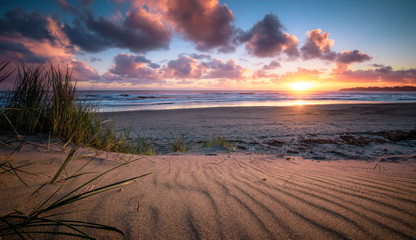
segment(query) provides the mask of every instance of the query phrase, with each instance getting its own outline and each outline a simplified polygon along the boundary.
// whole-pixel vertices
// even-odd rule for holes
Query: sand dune
[[[397,164],[383,164],[383,174],[373,169],[375,163],[361,162],[315,162],[292,159],[288,160],[264,156],[237,155],[233,156],[220,155],[215,157],[187,156],[172,156],[170,173],[166,162],[161,161],[154,164],[166,166],[141,183],[154,194],[143,197],[139,227],[139,234],[133,237],[154,238],[165,238],[169,236],[177,238],[196,238],[207,239],[220,238],[239,239],[243,238],[258,239],[377,239],[411,239],[415,236],[415,194],[416,180],[414,176],[414,163],[404,164],[398,168]],[[404,168],[409,176],[403,177]]]
[[[240,153],[219,153],[213,156],[192,153],[183,155],[170,155],[142,158],[137,155],[138,160],[103,178],[94,187],[117,180],[149,172],[153,173],[120,190],[114,190],[84,204],[74,206],[72,210],[88,209],[88,211],[75,214],[73,218],[113,225],[123,230],[129,239],[414,239],[416,235],[416,191],[416,155],[395,157],[395,162],[381,162],[380,168],[376,167],[377,160],[371,162],[357,161],[313,161],[293,157],[289,159],[271,155]],[[46,180],[54,173],[53,169],[65,155],[57,153],[47,160],[44,153],[36,156],[34,146],[26,146],[15,157],[16,162],[25,160],[29,155],[37,158],[36,164],[31,166],[31,170],[40,169]],[[18,196],[26,196],[30,191],[24,187],[18,187],[17,181],[7,180],[8,190],[2,187],[0,196],[3,207],[16,205]],[[90,164],[84,171],[103,171],[123,161],[119,158],[114,159],[115,153],[108,156],[104,153]],[[76,160],[68,166],[68,173],[75,171],[89,159],[85,157]],[[106,233],[97,232],[98,237],[103,239],[114,238]],[[78,185],[83,179],[77,179],[71,185]],[[45,188],[43,195],[55,188]],[[40,183],[42,179],[38,177],[36,181]]]

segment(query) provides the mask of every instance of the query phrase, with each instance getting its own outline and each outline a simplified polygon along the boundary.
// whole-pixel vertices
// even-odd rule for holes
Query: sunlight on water
[[[78,97],[98,106],[100,112],[130,111],[139,110],[157,110],[178,109],[201,108],[224,107],[275,106],[292,106],[309,105],[332,104],[352,104],[375,103],[395,103],[416,102],[416,92],[346,92],[334,91],[313,93],[307,92],[296,92],[254,91],[168,91],[157,91],[132,90],[128,91],[81,91]]]

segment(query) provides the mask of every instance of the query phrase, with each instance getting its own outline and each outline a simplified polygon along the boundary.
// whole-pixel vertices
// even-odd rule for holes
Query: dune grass
[[[84,166],[69,176],[61,176],[66,166],[72,159],[76,158],[79,145],[74,145],[69,152],[66,158],[62,164],[57,170],[50,182],[46,182],[36,189],[34,189],[32,195],[26,199],[15,199],[16,202],[23,202],[26,204],[33,200],[32,196],[42,194],[42,189],[48,186],[59,186],[58,190],[47,196],[38,198],[47,200],[39,202],[30,210],[23,211],[15,209],[11,209],[9,213],[0,217],[0,238],[14,235],[21,239],[32,239],[43,238],[49,235],[62,235],[86,239],[96,239],[87,233],[86,229],[111,232],[120,235],[124,240],[126,238],[123,232],[118,229],[107,225],[79,220],[75,220],[69,216],[76,212],[69,210],[78,202],[92,197],[102,193],[108,191],[133,183],[137,179],[149,175],[150,173],[137,176],[120,181],[116,181],[98,188],[88,188],[87,185],[95,183],[105,175],[139,159],[131,160],[112,168],[84,181],[77,186],[73,186],[65,192],[61,192],[64,186],[72,183],[68,180],[73,180],[89,173],[81,171]],[[10,171],[4,171],[0,172],[0,176],[11,173],[21,179],[20,174],[31,174],[22,170],[22,166],[15,168],[10,165]],[[91,163],[88,160],[86,164]],[[9,158],[12,157],[13,151]],[[30,187],[25,183],[26,186]]]
[[[16,68],[18,72],[12,92],[3,99],[1,109],[0,126],[4,129],[8,129],[13,126],[14,131],[24,134],[44,133],[71,142],[78,144],[95,144],[90,142],[94,135],[98,134],[97,130],[101,123],[95,119],[95,106],[82,102],[76,100],[76,83],[71,80],[71,74],[68,68],[64,71],[55,66],[39,64],[28,66],[18,60]]]
[[[0,160],[0,177],[16,176],[23,184],[31,189],[31,184],[24,181],[21,175],[32,174],[23,169],[28,165],[14,166],[11,161],[15,152],[20,150],[25,141],[20,134],[27,134],[44,133],[73,144],[66,157],[50,181],[45,183],[35,190],[32,195],[49,184],[71,184],[66,180],[77,178],[86,174],[81,172],[83,167],[70,176],[62,177],[62,173],[75,156],[81,145],[95,147],[102,150],[135,153],[140,150],[145,153],[154,154],[153,144],[147,140],[139,139],[137,146],[131,144],[128,140],[129,130],[124,129],[122,133],[117,136],[114,126],[114,122],[109,124],[97,117],[94,106],[76,100],[76,83],[71,80],[71,74],[67,68],[64,72],[51,64],[47,66],[40,64],[28,66],[17,60],[15,69],[10,69],[11,61],[0,63],[0,82],[9,78],[14,70],[18,72],[12,92],[0,101],[0,126],[3,131],[7,130],[16,136],[16,140],[11,140],[2,137],[1,145],[8,146],[10,142],[16,141],[20,144],[13,149],[11,153]],[[10,213],[0,216],[0,239],[13,235],[21,239],[35,239],[39,237],[43,238],[47,235],[60,235],[88,239],[95,239],[86,233],[85,229],[93,229],[113,232],[119,234],[125,239],[124,233],[120,230],[110,226],[78,220],[68,220],[67,216],[71,214],[70,205],[112,189],[133,183],[135,179],[143,177],[147,174],[111,183],[98,188],[81,191],[87,185],[107,174],[131,162],[127,162],[104,172],[86,181],[72,190],[63,194],[56,194],[61,190],[62,186],[50,196],[46,196],[45,201],[38,203],[36,207],[28,212],[23,212],[16,209],[10,209]],[[29,201],[30,199],[14,199],[18,201]],[[91,163],[92,159],[86,163]]]
[[[172,144],[172,148],[173,152],[178,152],[185,153],[188,149],[189,151],[189,146],[187,144],[185,140],[185,138],[183,134],[179,134],[174,140]]]
[[[127,153],[148,154],[153,155],[155,152],[153,147],[151,141],[138,138],[137,142],[129,141],[130,137],[130,128],[124,128],[117,132],[115,128],[115,120],[102,120],[96,112],[97,106],[91,104],[86,100],[78,100],[76,94],[76,82],[72,81],[71,73],[68,68],[61,70],[58,66],[38,64],[28,66],[22,62],[16,60],[16,67],[17,75],[14,87],[11,93],[5,97],[2,101],[0,120],[0,125],[1,129],[11,129],[16,136],[19,134],[26,134],[43,133],[52,137],[56,137],[68,142],[89,146],[102,150]],[[11,73],[7,67],[10,66],[10,62],[0,64],[0,81],[9,77]]]
[[[211,147],[218,146],[226,148],[231,151],[235,151],[236,147],[236,146],[235,142],[232,142],[225,139],[221,136],[219,135],[217,136],[212,138],[205,141],[204,144],[205,147]]]

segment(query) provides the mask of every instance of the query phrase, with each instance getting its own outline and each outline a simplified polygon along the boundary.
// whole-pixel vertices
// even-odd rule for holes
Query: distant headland
[[[416,91],[416,87],[412,86],[395,86],[393,87],[363,87],[349,88],[345,88],[338,90],[341,91]]]

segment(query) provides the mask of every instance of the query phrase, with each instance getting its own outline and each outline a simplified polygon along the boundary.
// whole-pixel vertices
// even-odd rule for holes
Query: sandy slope
[[[88,209],[89,211],[71,215],[75,219],[80,219],[113,225],[125,231],[129,239],[414,239],[416,235],[416,155],[385,157],[371,162],[359,161],[316,161],[293,158],[287,159],[272,155],[224,152],[209,156],[201,154],[169,155],[143,158],[134,156],[137,160],[87,187],[96,187],[121,179],[152,172],[152,174],[118,190],[113,190],[82,204],[75,204],[70,210]],[[58,152],[54,153],[29,145],[14,155],[14,164],[22,163],[29,159],[36,164],[28,166],[27,170],[40,173],[37,177],[25,176],[35,186],[50,179],[59,163],[66,155]],[[1,177],[0,181],[8,186],[0,189],[1,214],[11,207],[17,207],[27,212],[31,207],[30,203],[20,204],[32,192],[13,178]],[[101,172],[124,161],[116,154],[100,154],[84,171]],[[71,174],[88,160],[88,157],[81,157],[68,164],[67,173]],[[59,184],[45,187],[42,193],[37,195],[38,199],[43,199],[57,188]],[[62,193],[85,181],[86,176],[68,183],[62,190]],[[116,237],[97,232],[98,238],[105,239]],[[381,167],[373,169],[381,159]],[[87,155],[81,151],[79,155]]]

